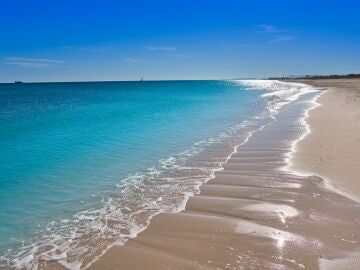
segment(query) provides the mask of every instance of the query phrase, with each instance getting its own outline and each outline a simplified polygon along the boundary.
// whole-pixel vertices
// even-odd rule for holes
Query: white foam
[[[296,100],[303,95],[311,92],[318,91],[312,87],[305,84],[297,83],[291,83],[283,82],[276,80],[236,80],[237,83],[247,86],[249,90],[264,90],[271,91],[263,94],[261,96],[268,99],[268,107],[271,113],[276,114],[283,106],[288,104]]]
[[[296,174],[300,176],[308,176],[313,175],[313,173],[302,171],[295,170],[292,168],[293,164],[294,154],[296,153],[297,149],[298,143],[306,137],[311,131],[309,124],[306,121],[309,115],[309,112],[314,109],[322,105],[316,101],[325,92],[319,92],[319,94],[309,101],[309,107],[304,111],[303,115],[300,119],[301,126],[302,125],[305,129],[305,133],[301,134],[299,138],[295,139],[291,144],[290,151],[285,155],[285,159],[284,160],[286,164],[282,169],[283,170],[294,172]]]
[[[199,188],[201,184],[213,178],[215,171],[222,169],[222,164],[237,150],[235,145],[232,151],[223,161],[215,162],[213,166],[207,168],[197,167],[192,164],[187,164],[187,160],[205,150],[208,146],[221,143],[224,139],[229,138],[238,130],[245,128],[242,140],[245,143],[252,133],[245,130],[250,123],[244,123],[233,127],[226,133],[222,133],[217,137],[195,143],[190,149],[160,161],[158,167],[151,167],[144,173],[138,173],[130,175],[120,183],[116,185],[117,192],[123,195],[119,199],[111,198],[101,200],[105,206],[99,209],[90,209],[80,212],[74,216],[73,220],[65,219],[59,222],[50,222],[42,239],[23,246],[20,252],[14,255],[10,262],[7,256],[1,259],[16,268],[35,269],[39,267],[39,260],[46,261],[56,261],[68,269],[75,270],[87,268],[102,254],[114,245],[122,245],[129,239],[135,237],[149,225],[152,218],[159,213],[168,212],[178,212],[184,210],[188,199],[199,192]],[[99,256],[94,256],[93,260],[83,265],[82,257],[101,252]],[[166,177],[166,171],[185,172],[173,177]],[[81,246],[82,242],[92,243],[95,245],[88,248]],[[193,171],[198,170],[198,176],[193,174],[187,175],[187,171]],[[111,226],[108,221],[118,223],[118,226]],[[171,197],[179,197],[179,201],[172,201]],[[137,220],[145,214],[145,220]],[[132,198],[135,194],[139,197]],[[146,187],[144,180],[148,182]],[[150,185],[154,185],[152,190]]]
[[[253,134],[268,125],[283,106],[295,100],[312,89],[301,84],[292,84],[275,81],[253,80],[251,81],[232,81],[236,83],[248,86],[248,90],[268,90],[262,96],[267,102],[267,107],[253,118],[233,126],[226,131],[213,138],[195,143],[187,150],[159,161],[158,166],[152,167],[145,172],[132,174],[117,184],[108,199],[103,199],[101,208],[85,210],[75,215],[72,220],[67,219],[60,222],[49,223],[41,239],[23,246],[17,254],[13,254],[11,264],[19,268],[33,269],[38,267],[38,259],[49,260],[55,260],[68,269],[74,270],[87,268],[108,249],[115,245],[122,245],[129,239],[135,237],[149,225],[152,218],[162,212],[178,212],[184,210],[187,202],[190,197],[198,193],[201,185],[213,178],[216,171],[223,170],[223,166],[236,151],[239,146],[245,144]],[[227,139],[232,146],[225,155],[208,161],[206,165],[193,163],[192,157],[203,154],[211,147],[218,146],[218,150],[223,149],[222,145]],[[83,256],[94,258],[84,265]],[[81,245],[86,242],[86,247]]]
[[[302,116],[299,121],[302,126],[303,126],[305,130],[297,139],[293,140],[290,147],[290,151],[285,154],[284,161],[286,165],[279,170],[287,171],[299,176],[315,176],[315,175],[320,177],[324,180],[324,184],[326,188],[351,199],[355,201],[360,202],[360,198],[342,190],[332,184],[330,179],[322,175],[317,174],[311,171],[301,170],[294,168],[294,158],[296,154],[299,142],[301,141],[311,133],[311,128],[307,121],[310,111],[319,107],[322,106],[317,100],[324,94],[327,92],[326,89],[322,88],[321,89],[310,86],[306,86],[313,89],[309,92],[318,92],[318,94],[312,99],[308,101],[309,106],[304,111]]]

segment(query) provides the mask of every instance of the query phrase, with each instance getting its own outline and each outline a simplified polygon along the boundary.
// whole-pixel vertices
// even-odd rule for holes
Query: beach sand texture
[[[321,80],[298,80],[296,81],[320,87],[329,87],[328,91],[317,100],[322,105],[310,111],[307,121],[311,128],[311,133],[298,143],[296,153],[291,161],[292,165],[289,169],[313,173],[327,179],[335,186],[339,189],[347,193],[355,199],[360,200],[360,79],[325,79]]]
[[[201,187],[201,193],[189,199],[185,211],[173,214],[162,214],[155,217],[148,228],[135,238],[130,240],[123,246],[111,248],[107,253],[92,265],[89,269],[319,269],[320,265],[324,268],[338,269],[339,264],[354,269],[359,266],[358,253],[360,246],[360,204],[353,200],[327,187],[325,180],[317,176],[301,176],[282,169],[287,165],[285,161],[286,156],[292,148],[289,139],[298,137],[306,131],[295,119],[304,111],[300,101],[283,109],[277,117],[277,121],[254,134],[247,143],[239,147],[221,171],[215,173],[215,177]],[[358,95],[352,87],[347,90],[332,89],[319,99],[323,106],[312,111],[308,120],[312,132],[297,147],[298,151],[292,159],[295,167],[323,175],[346,188],[355,191],[355,182],[359,181],[358,166],[359,156],[358,145],[359,126],[358,109],[353,111],[357,104]],[[302,82],[324,87],[337,85],[342,87],[349,82],[332,81]],[[341,162],[340,167],[331,168],[336,162]],[[358,86],[358,80],[350,83]],[[324,153],[326,160],[320,160]]]

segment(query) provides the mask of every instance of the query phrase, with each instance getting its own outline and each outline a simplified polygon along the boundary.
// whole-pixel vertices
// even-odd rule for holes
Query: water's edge
[[[256,130],[254,130],[248,134],[247,138],[241,143],[235,146],[233,150],[227,157],[225,161],[220,164],[219,168],[214,170],[212,174],[202,182],[200,182],[196,188],[196,192],[186,194],[183,201],[181,203],[177,208],[177,211],[167,212],[160,212],[153,215],[149,220],[145,227],[140,231],[132,238],[134,238],[139,234],[147,229],[150,225],[151,219],[160,214],[165,213],[178,213],[183,212],[186,208],[187,203],[191,197],[195,196],[200,194],[200,188],[214,178],[216,172],[223,171],[225,166],[238,151],[238,148],[246,144],[251,138],[255,133],[260,132],[267,126],[272,124],[276,119],[276,112],[273,116],[273,121],[270,122],[263,125]],[[305,133],[300,135],[299,138],[295,138],[291,143],[292,146],[290,151],[285,154],[284,160],[287,165],[282,167],[281,170],[288,171],[291,173],[297,174],[300,172],[293,171],[289,169],[289,165],[291,162],[291,157],[296,151],[296,144],[304,138],[310,131],[309,125],[307,124],[306,119],[308,116],[310,111],[321,105],[315,101],[323,94],[326,93],[324,88],[319,89],[319,88],[304,84],[296,83],[288,83],[298,87],[301,86],[311,89],[309,92],[317,92],[317,95],[310,100],[309,103],[310,105],[304,110],[303,115],[300,120],[306,130]],[[99,256],[90,263],[85,266],[84,269],[88,269],[92,265],[111,248],[119,244],[115,244],[110,246]],[[298,99],[302,95],[298,95],[294,100],[284,105],[290,105],[291,107],[291,102]],[[122,245],[126,245],[126,241],[121,244]],[[253,85],[252,85],[252,87],[258,87]],[[280,81],[277,82],[281,83]]]
[[[289,170],[289,165],[291,162],[291,156],[296,153],[296,144],[304,138],[311,131],[306,121],[306,117],[308,117],[309,111],[320,105],[316,101],[319,96],[325,92],[313,87],[296,83],[286,83],[297,88],[305,88],[304,92],[294,93],[290,98],[282,100],[270,100],[271,104],[269,106],[271,121],[265,121],[265,124],[258,126],[254,129],[246,130],[242,130],[241,142],[233,147],[232,152],[223,160],[219,161],[216,168],[211,168],[211,173],[206,176],[202,175],[187,182],[185,181],[192,175],[184,175],[185,179],[184,185],[189,185],[189,189],[184,188],[181,193],[182,199],[170,208],[151,208],[151,204],[148,209],[152,209],[143,221],[142,225],[129,230],[126,234],[122,231],[118,239],[111,244],[107,244],[105,248],[103,246],[97,251],[95,256],[87,257],[83,262],[84,264],[78,262],[79,258],[75,258],[75,263],[69,263],[66,258],[66,252],[61,254],[54,250],[55,255],[41,256],[40,261],[33,264],[37,260],[33,253],[28,256],[26,256],[16,262],[17,267],[29,266],[38,267],[43,262],[52,262],[56,261],[63,266],[69,269],[84,269],[88,268],[97,260],[102,256],[112,247],[118,245],[124,245],[130,239],[137,237],[137,235],[147,229],[154,217],[162,213],[177,213],[185,210],[188,199],[200,193],[200,187],[204,184],[213,179],[216,172],[224,170],[224,166],[228,163],[232,156],[237,153],[238,148],[246,144],[252,136],[274,122],[277,114],[281,110],[284,105],[291,106],[291,103],[299,98],[303,95],[310,92],[316,92],[316,96],[310,101],[308,106],[304,111],[300,121],[305,132],[292,141],[291,151],[288,152],[285,158],[286,166],[281,170],[288,170],[292,173],[297,174],[298,172]],[[267,87],[266,83],[257,85],[250,83],[250,87],[254,88],[263,89]],[[164,160],[164,166],[172,166],[171,160]],[[136,175],[133,180],[135,185],[141,183],[139,179]],[[270,89],[274,92],[279,92],[284,91],[283,89]],[[280,88],[283,83],[275,81],[273,83],[279,83],[276,87]],[[113,232],[113,236],[116,237],[116,225]],[[148,173],[158,173],[156,169]],[[111,211],[111,206],[109,201],[108,211]],[[282,93],[276,93],[279,97]],[[181,185],[182,183],[176,183]],[[191,149],[195,151],[196,149]]]
[[[159,215],[149,229],[139,236],[135,243],[136,249],[130,255],[140,256],[149,251],[148,243],[153,243],[150,249],[157,248],[160,260],[166,254],[184,260],[196,269],[203,267],[220,268],[224,267],[234,269],[241,267],[247,269],[259,269],[265,267],[271,269],[319,269],[322,261],[342,260],[351,257],[358,256],[360,237],[354,216],[359,215],[359,205],[349,198],[326,187],[326,181],[317,176],[302,176],[288,169],[289,156],[295,153],[295,143],[311,132],[305,120],[310,110],[320,106],[316,101],[321,93],[315,92],[286,107],[273,122],[259,129],[264,131],[252,133],[252,137],[241,145],[236,147],[231,155],[208,183],[201,185],[201,194],[187,198],[185,210],[180,214],[169,214]],[[157,258],[145,258],[137,264],[127,258],[126,246],[112,251],[112,255],[102,257],[94,266],[93,269],[101,269],[105,266],[113,267],[151,264]],[[202,238],[189,240],[189,234],[195,230],[201,232]],[[157,229],[158,224],[169,224]],[[119,256],[115,263],[113,263],[114,256]],[[176,238],[176,243],[170,243]],[[172,250],[167,251],[170,245]]]

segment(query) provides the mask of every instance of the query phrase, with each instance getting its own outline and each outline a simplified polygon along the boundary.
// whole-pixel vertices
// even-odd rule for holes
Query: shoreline
[[[320,79],[314,80],[312,79],[302,80],[285,80],[290,81],[306,83],[315,87],[324,87],[328,89],[324,94],[318,97],[317,102],[321,105],[309,111],[309,115],[306,118],[307,125],[311,128],[311,133],[308,134],[301,140],[297,144],[295,153],[290,158],[289,169],[304,175],[309,175],[313,174],[318,175],[327,180],[329,187],[359,202],[360,202],[360,182],[357,180],[360,176],[360,167],[356,165],[360,160],[360,89],[360,79]]]
[[[352,245],[343,246],[329,236],[333,234],[342,235],[354,230],[353,226],[345,223],[340,228],[327,228],[303,214],[310,211],[315,205],[319,208],[317,212],[319,216],[324,216],[328,219],[338,219],[340,214],[342,219],[349,220],[354,213],[359,214],[358,205],[346,197],[327,189],[325,181],[315,176],[298,177],[283,171],[274,173],[274,169],[286,167],[286,155],[291,153],[294,141],[289,145],[282,144],[280,135],[270,130],[275,128],[270,126],[265,134],[255,133],[255,145],[253,138],[234,153],[221,171],[215,172],[215,177],[200,187],[201,193],[188,199],[184,212],[169,214],[160,214],[153,219],[147,229],[121,247],[113,247],[102,257],[91,265],[89,269],[121,268],[126,269],[167,269],[171,267],[178,269],[214,269],[218,267],[233,269],[238,266],[253,269],[257,267],[276,267],[275,265],[289,267],[319,269],[320,265],[336,259],[344,260],[359,248],[359,236],[350,241]],[[328,209],[329,197],[338,203],[345,213],[334,213]],[[286,135],[295,136],[300,132],[295,124]],[[285,130],[279,123],[274,131]],[[342,250],[342,255],[334,255],[338,249]],[[303,136],[299,142],[307,136],[303,130]],[[270,142],[277,143],[277,147],[273,147]],[[304,217],[307,221],[302,225]],[[303,201],[304,195],[308,199]],[[307,223],[312,223],[309,228]],[[143,260],[138,260],[139,255]],[[254,254],[248,254],[251,250]]]

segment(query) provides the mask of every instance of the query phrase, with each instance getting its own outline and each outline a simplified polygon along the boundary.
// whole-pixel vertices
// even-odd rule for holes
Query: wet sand
[[[309,96],[304,96],[290,105],[284,107],[277,117],[276,121],[254,134],[247,143],[239,147],[236,152],[225,165],[223,170],[215,173],[215,177],[202,186],[200,194],[190,198],[184,211],[177,213],[164,213],[153,218],[148,228],[136,237],[127,241],[124,246],[114,246],[90,267],[90,269],[209,269],[319,269],[320,263],[324,268],[339,262],[342,266],[346,263],[356,266],[358,261],[348,258],[357,258],[360,247],[360,204],[344,195],[327,188],[325,180],[317,176],[302,176],[283,169],[287,165],[285,159],[292,148],[292,142],[307,130],[299,123],[299,119],[304,113],[304,107],[308,106]]]
[[[290,168],[300,171],[313,173],[327,179],[337,188],[349,194],[355,199],[360,200],[360,79],[324,79],[322,80],[298,80],[296,81],[319,87],[329,87],[328,91],[317,100],[322,105],[311,111],[307,120],[311,128],[311,133],[298,143],[297,150],[291,161],[292,165]]]

